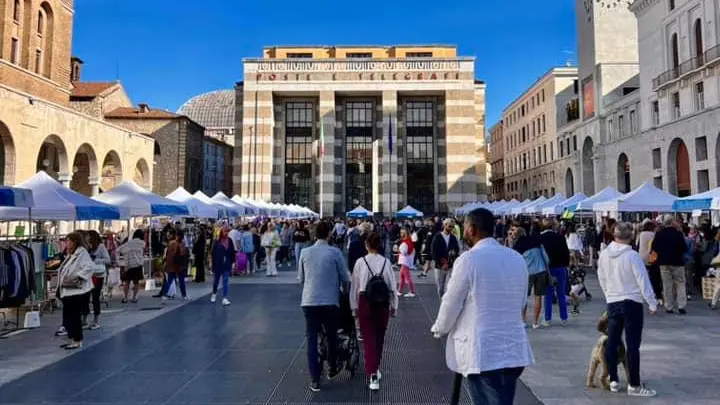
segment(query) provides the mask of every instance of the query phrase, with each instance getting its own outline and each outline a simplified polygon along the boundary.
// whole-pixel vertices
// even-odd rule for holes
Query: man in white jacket
[[[620,389],[617,368],[618,346],[622,338],[623,328],[625,332],[625,341],[629,373],[627,393],[631,396],[655,396],[657,391],[643,387],[640,380],[640,346],[643,326],[644,312],[643,302],[647,302],[650,314],[654,315],[657,309],[657,304],[645,265],[639,254],[630,247],[633,236],[633,226],[629,223],[618,223],[614,229],[614,239],[600,255],[598,262],[598,274],[599,282],[607,301],[608,325],[608,338],[605,350],[606,363],[608,367],[611,391],[619,393]]]
[[[446,361],[449,369],[467,378],[473,405],[513,405],[517,381],[526,366],[533,364],[533,356],[523,321],[520,315],[527,301],[528,273],[525,261],[519,253],[501,245],[492,237],[495,223],[492,213],[486,209],[479,208],[467,215],[464,227],[464,236],[471,249],[463,253],[456,261],[435,323],[430,330],[437,337],[447,334]]]

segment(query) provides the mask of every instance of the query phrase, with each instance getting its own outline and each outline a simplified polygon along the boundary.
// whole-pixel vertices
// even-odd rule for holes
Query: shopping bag
[[[236,263],[235,270],[237,273],[241,273],[246,271],[247,267],[247,254],[243,252],[238,252],[236,256]]]
[[[25,313],[25,314],[23,327],[27,329],[36,328],[40,327],[40,312],[38,311],[29,311]]]
[[[116,267],[115,267],[108,269],[108,275],[107,284],[110,288],[111,287],[117,286],[121,284],[121,279],[120,268]]]
[[[169,285],[169,287],[166,296],[170,297],[174,297],[176,293],[176,287],[175,282],[174,282]]]

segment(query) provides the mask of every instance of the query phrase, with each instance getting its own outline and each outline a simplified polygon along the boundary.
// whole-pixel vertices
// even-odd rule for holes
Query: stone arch
[[[565,195],[569,197],[575,194],[574,189],[574,176],[571,168],[568,168],[565,175]]]
[[[122,164],[118,153],[114,150],[110,150],[106,155],[103,161],[101,172],[100,189],[102,192],[110,190],[122,182],[123,172]]]
[[[80,146],[75,154],[73,162],[72,171],[71,188],[76,191],[87,196],[92,196],[97,194],[97,187],[99,183],[98,162],[95,152],[91,145],[85,143]]]
[[[15,183],[15,175],[16,155],[13,138],[8,127],[0,120],[0,184],[11,185]]]
[[[582,167],[582,176],[583,194],[590,196],[595,194],[595,186],[594,155],[594,143],[591,137],[586,137],[583,143],[581,163]]]
[[[687,147],[683,140],[679,138],[675,138],[671,143],[668,152],[667,163],[669,192],[679,197],[689,196],[691,192],[691,177],[689,155]]]
[[[37,172],[44,171],[49,175],[57,180],[58,180],[60,175],[66,175],[69,173],[68,154],[64,143],[61,138],[56,135],[51,135],[44,139],[37,156],[36,169]]]
[[[618,158],[617,165],[617,177],[618,191],[625,193],[631,191],[631,185],[630,170],[629,159],[625,153],[621,153]]]
[[[147,189],[150,189],[150,173],[148,164],[144,158],[140,158],[137,162],[134,169],[133,180],[139,185]]]

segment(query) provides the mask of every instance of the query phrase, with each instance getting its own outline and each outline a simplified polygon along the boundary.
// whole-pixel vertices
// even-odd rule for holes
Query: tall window
[[[675,9],[675,0],[668,0],[668,7],[669,11],[671,11]]]
[[[42,35],[44,31],[44,16],[42,11],[38,11],[37,26],[37,31],[38,35]]]
[[[14,64],[18,64],[19,62],[19,40],[16,38],[12,38],[11,43],[11,47],[10,62]]]
[[[670,45],[671,67],[673,69],[677,69],[679,65],[679,58],[678,41],[678,37],[675,32],[671,37]]]
[[[610,118],[607,122],[607,127],[608,139],[611,140],[612,140],[614,135],[613,132],[613,120],[611,119]]]
[[[432,101],[407,101],[406,108],[407,176],[407,200],[408,204],[425,213],[435,212],[434,173],[434,151],[433,138],[434,130],[433,126],[434,118],[433,110],[434,105]]]
[[[701,19],[696,19],[694,23],[694,39],[695,51],[694,57],[701,58],[704,54],[703,44],[702,25]],[[698,62],[703,62],[699,60]]]
[[[346,150],[346,208],[350,210],[361,204],[366,208],[372,209],[372,153],[373,131],[373,102],[347,102],[345,106]]]
[[[545,133],[546,131],[546,121],[545,114],[543,114],[542,117],[542,133]]]
[[[634,134],[638,132],[637,123],[636,111],[632,109],[629,113],[630,127],[630,134]]]
[[[42,69],[42,51],[39,49],[37,49],[35,55],[35,73],[40,74]]]
[[[13,20],[17,22],[21,21],[20,20],[20,7],[21,3],[20,0],[16,0],[14,1],[13,14]]]
[[[673,93],[671,98],[672,102],[671,113],[672,111],[672,118],[675,119],[679,118],[681,113],[680,108],[680,99],[679,92],[674,92],[676,93]]]
[[[313,156],[313,133],[314,111],[312,102],[287,102],[286,106],[285,129],[285,194],[284,199],[286,203],[292,203],[304,206],[313,206],[313,178],[312,174]]]
[[[705,108],[704,101],[704,85],[702,81],[697,83],[696,83],[694,87],[695,93],[695,110],[698,111],[702,110]]]
[[[652,104],[652,112],[651,110],[652,118],[652,122],[655,126],[659,125],[659,102],[657,101],[653,101]]]
[[[618,118],[618,131],[619,137],[621,137],[625,136],[625,128],[624,115],[619,115]]]

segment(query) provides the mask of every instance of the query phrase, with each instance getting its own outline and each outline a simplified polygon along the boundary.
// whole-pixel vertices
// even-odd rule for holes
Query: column
[[[271,199],[271,178],[273,159],[272,153],[273,135],[273,100],[271,91],[264,91],[248,90],[243,93],[243,121],[241,143],[241,147],[235,149],[243,155],[234,157],[234,164],[235,170],[240,172],[239,176],[234,177],[235,189],[240,189],[241,196],[268,201]]]
[[[72,174],[59,174],[58,177],[58,181],[65,187],[70,188],[70,182],[72,178]]]
[[[88,183],[91,189],[91,197],[99,195],[99,182],[100,184],[99,178],[95,177],[91,177],[88,179]]]
[[[319,93],[319,118],[318,137],[320,133],[320,126],[322,126],[323,139],[317,139],[321,142],[320,149],[324,154],[319,157],[319,181],[318,204],[319,214],[324,217],[330,217],[335,215],[334,205],[335,199],[335,182],[342,182],[341,178],[336,178],[335,163],[335,129],[336,125],[335,106],[335,93],[332,91],[324,91]]]
[[[441,197],[439,211],[451,211],[467,203],[478,200],[477,185],[479,178],[477,171],[478,158],[476,148],[475,91],[471,89],[466,90],[447,90],[445,98],[445,134],[446,156],[438,156],[441,158],[446,157],[446,189],[438,189],[440,196],[446,194],[446,204],[444,205]]]
[[[383,127],[379,150],[381,185],[380,189],[381,205],[381,211],[387,215],[390,215],[398,210],[399,200],[400,196],[397,184],[400,181],[399,176],[397,152],[398,147],[397,142],[398,137],[397,118],[398,109],[397,106],[397,91],[383,91],[382,96],[382,101]],[[392,136],[392,150],[390,150],[390,136]]]

